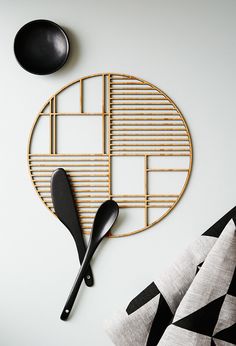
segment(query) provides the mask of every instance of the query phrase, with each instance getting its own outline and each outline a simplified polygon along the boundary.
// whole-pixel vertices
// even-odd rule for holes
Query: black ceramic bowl
[[[55,23],[47,20],[40,19],[32,21],[26,24],[17,32],[14,43],[14,52],[17,60],[24,69],[31,73],[41,75],[51,74],[61,68],[65,63],[69,54],[69,41],[67,35],[61,27]]]

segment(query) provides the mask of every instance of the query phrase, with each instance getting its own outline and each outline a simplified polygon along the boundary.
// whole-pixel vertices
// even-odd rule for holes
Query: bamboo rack
[[[69,176],[82,225],[86,234],[90,232],[95,213],[100,204],[107,199],[115,199],[121,209],[135,208],[143,214],[143,223],[139,228],[132,231],[113,232],[108,236],[113,237],[126,236],[140,232],[159,222],[172,211],[184,193],[190,177],[192,166],[192,146],[190,133],[186,121],[176,104],[161,90],[147,81],[129,75],[110,73],[102,73],[81,78],[65,86],[51,97],[39,112],[31,131],[28,149],[28,161],[30,175],[35,189],[40,198],[50,211],[54,213],[50,189],[50,181],[53,171],[59,167],[63,167]],[[82,117],[101,116],[102,139],[101,150],[95,153],[68,153],[58,152],[58,118],[67,116]],[[143,157],[143,194],[113,194],[113,159],[123,157]],[[153,194],[150,184],[150,174],[177,174],[183,174],[181,191],[177,194]],[[96,112],[86,112],[85,101],[86,93],[85,82],[91,78],[99,78],[101,82],[101,109]],[[49,141],[48,152],[35,152],[32,145],[33,139],[37,141],[37,126],[42,116],[49,118]],[[61,94],[72,86],[78,86],[78,110],[74,112],[62,112],[58,103]],[[154,157],[178,158],[185,157],[188,163],[185,167],[173,166],[163,168],[151,165],[151,160]],[[154,210],[161,210],[161,215],[151,222],[150,209]]]

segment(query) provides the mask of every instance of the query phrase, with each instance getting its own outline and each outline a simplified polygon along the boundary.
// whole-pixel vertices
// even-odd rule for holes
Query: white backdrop
[[[1,84],[1,194],[0,270],[1,274],[0,297],[0,346],[63,346],[67,345],[106,346],[112,345],[103,330],[103,321],[148,284],[198,235],[210,226],[227,211],[235,205],[236,199],[235,171],[236,165],[234,156],[236,117],[234,102],[236,90],[236,48],[235,44],[236,30],[236,2],[232,0],[166,0],[74,1],[70,0],[12,1],[0,0]],[[132,74],[148,81],[164,90],[178,105],[186,118],[192,135],[194,152],[194,162],[192,176],[183,198],[173,212],[159,224],[145,232],[131,237],[106,240],[94,258],[93,267],[96,284],[92,289],[82,287],[73,317],[66,324],[58,318],[77,271],[77,254],[72,240],[62,224],[48,212],[35,193],[28,173],[26,152],[29,132],[37,112],[48,97],[66,83],[82,76],[105,71]],[[26,22],[39,18],[51,19],[66,28],[71,41],[71,56],[63,69],[50,76],[36,76],[23,71],[16,62],[13,52],[13,42],[16,31]]]

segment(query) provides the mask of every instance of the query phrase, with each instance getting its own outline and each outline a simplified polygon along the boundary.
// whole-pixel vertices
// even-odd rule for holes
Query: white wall
[[[236,51],[235,41],[236,33],[236,2],[232,0],[145,0],[102,0],[72,1],[52,0],[28,1],[0,0],[0,31],[1,53],[0,64],[1,98],[0,117],[1,178],[0,287],[0,346],[7,346],[83,346],[107,346],[112,345],[103,330],[103,320],[124,304],[163,270],[188,243],[235,205],[236,197],[235,168],[235,141],[236,113],[235,109]],[[184,197],[172,213],[159,224],[146,232],[131,237],[106,241],[98,253],[93,264],[96,281],[94,288],[81,290],[76,309],[70,321],[63,323],[58,317],[77,270],[77,257],[74,245],[65,229],[47,210],[34,192],[27,169],[26,152],[29,132],[37,112],[48,97],[66,83],[81,76],[104,71],[132,74],[147,80],[163,89],[178,105],[187,119],[193,139],[194,151],[194,163],[192,176]],[[37,18],[51,19],[64,27],[69,33],[72,49],[70,59],[63,69],[52,75],[39,77],[25,72],[16,62],[13,52],[14,35],[23,24]]]

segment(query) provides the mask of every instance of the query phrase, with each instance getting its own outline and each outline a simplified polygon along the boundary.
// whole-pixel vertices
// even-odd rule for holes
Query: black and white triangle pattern
[[[107,321],[107,332],[116,346],[229,346],[236,345],[236,271],[235,267],[236,261],[236,207],[234,207],[196,240],[170,268],[130,301],[125,311],[115,315],[113,320]]]
[[[225,228],[224,233],[221,233],[219,240],[212,249],[205,261],[201,264],[199,272],[179,306],[174,317],[174,321],[166,330],[160,342],[160,345],[171,345],[170,340],[176,339],[176,345],[180,345],[186,343],[189,345],[217,345],[221,346],[225,345],[236,345],[236,270],[235,266],[236,260],[236,233],[234,221],[232,219]]]
[[[217,327],[217,323],[220,313],[222,307],[225,299],[227,295],[225,295],[211,302],[205,306],[191,314],[182,319],[175,322],[174,325],[184,329],[186,329],[195,333],[201,334],[205,335],[209,337],[209,342],[211,342],[211,345],[217,344],[217,339],[223,341],[227,343],[236,344],[236,323],[216,333],[214,333],[215,328]],[[232,309],[235,309],[236,305],[236,300],[232,305]]]

